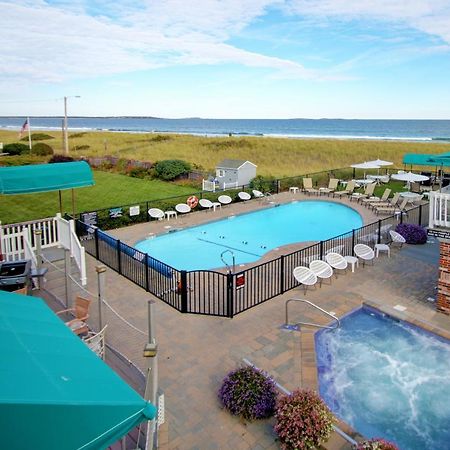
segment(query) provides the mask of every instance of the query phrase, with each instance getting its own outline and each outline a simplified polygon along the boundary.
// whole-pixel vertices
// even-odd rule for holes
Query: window
[[[224,177],[225,175],[225,171],[222,169],[218,169],[217,172],[217,176],[220,177]]]

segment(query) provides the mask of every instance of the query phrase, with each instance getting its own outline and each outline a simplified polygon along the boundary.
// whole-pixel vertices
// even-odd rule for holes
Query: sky
[[[227,118],[275,118],[450,119],[450,0],[243,0],[58,0],[54,1],[24,0],[0,1],[0,115],[64,115],[64,96],[68,97],[68,114],[80,116],[131,116]]]

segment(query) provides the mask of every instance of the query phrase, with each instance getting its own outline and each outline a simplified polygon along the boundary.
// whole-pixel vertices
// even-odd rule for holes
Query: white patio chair
[[[251,199],[251,197],[249,193],[242,191],[243,192],[239,192],[238,195],[239,198],[244,201],[247,201]]]
[[[191,207],[188,205],[184,203],[180,203],[175,206],[175,210],[180,213],[183,214],[189,213],[191,211]]]
[[[389,232],[391,239],[391,244],[398,244],[399,248],[401,248],[406,241],[406,240],[402,235],[397,232],[393,230],[389,230]]]
[[[312,270],[307,267],[301,266],[297,266],[299,267],[294,268],[293,273],[294,278],[300,283],[302,284],[304,289],[304,290],[305,295],[308,287],[309,286],[314,286],[317,282],[317,277],[312,271]]]
[[[220,204],[225,205],[230,204],[232,201],[231,197],[227,195],[222,195],[218,197],[218,202],[219,200]]]
[[[253,196],[258,199],[263,199],[265,196],[261,191],[257,190],[252,190]]]
[[[328,264],[335,270],[346,270],[348,266],[348,262],[346,258],[340,254],[336,252],[330,252],[326,254],[325,259]],[[337,272],[335,272],[336,276],[337,278]]]
[[[356,244],[354,247],[354,252],[357,258],[361,260],[363,263],[363,268],[365,264],[365,263],[369,261],[372,261],[372,265],[375,257],[375,254],[373,249],[367,245],[363,244]]]
[[[164,213],[161,209],[155,208],[150,208],[148,211],[148,213],[150,217],[155,219],[162,220],[164,217]]]
[[[321,260],[314,260],[310,262],[309,267],[319,280],[320,286],[322,285],[322,281],[326,279],[330,280],[330,285],[331,283],[331,279],[333,274],[333,270],[331,266],[326,262]]]
[[[102,330],[97,333],[90,331],[87,335],[83,340],[88,347],[102,359],[105,360],[105,335],[106,329],[108,325],[105,325]]]
[[[213,203],[208,199],[200,199],[199,202],[200,206],[205,209],[211,209],[213,207]]]

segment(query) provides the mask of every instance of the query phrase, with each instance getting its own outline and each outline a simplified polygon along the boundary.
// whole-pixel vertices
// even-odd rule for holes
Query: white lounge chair
[[[402,235],[397,232],[393,230],[389,230],[389,233],[391,238],[392,244],[399,244],[397,245],[401,248],[406,241],[406,240]]]
[[[213,207],[213,203],[208,199],[200,199],[199,202],[200,206],[205,209],[211,209]]]
[[[368,245],[362,244],[356,244],[354,247],[354,252],[357,258],[361,260],[363,262],[363,266],[364,268],[365,263],[369,261],[374,261],[375,255],[374,250],[370,247]]]
[[[343,196],[344,195],[348,195],[352,194],[356,186],[356,184],[355,180],[350,180],[347,184],[345,190],[333,192],[333,197],[337,195],[339,197]]]
[[[404,198],[400,206],[398,206],[392,205],[394,206],[377,207],[375,211],[377,215],[381,213],[394,215],[399,214],[406,213],[406,207],[409,200],[408,198]]]
[[[333,270],[331,266],[326,262],[321,260],[314,260],[310,262],[309,267],[319,280],[320,284],[320,286],[322,285],[322,281],[326,279],[329,279],[331,284],[331,279],[333,274]]]
[[[303,285],[304,291],[306,295],[306,293],[308,286],[314,286],[317,282],[317,277],[312,271],[312,270],[307,267],[301,266],[297,266],[299,267],[294,268],[293,273],[294,278],[300,283]]]
[[[265,196],[261,191],[257,190],[252,190],[253,196],[258,199],[263,199]]]
[[[330,252],[326,254],[325,259],[326,261],[333,269],[338,270],[346,270],[348,266],[348,262],[346,258],[340,254],[336,252]],[[337,277],[337,273],[336,271],[336,275]]]
[[[239,192],[238,195],[239,198],[244,201],[247,201],[251,199],[251,197],[249,193],[242,191],[243,192]]]
[[[338,186],[339,180],[334,178],[329,179],[329,183],[328,187],[320,188],[319,189],[319,194],[328,194],[332,193],[336,190]]]
[[[392,198],[385,201],[375,202],[377,203],[371,203],[370,205],[375,212],[377,208],[379,208],[393,206],[397,205],[400,199],[400,193],[396,192]]]
[[[220,204],[225,205],[230,204],[232,201],[231,197],[227,195],[222,195],[218,197],[218,202],[219,200]]]
[[[150,208],[148,211],[148,213],[150,217],[155,219],[162,220],[164,217],[164,213],[161,209],[155,208]]]
[[[361,201],[365,206],[379,203],[380,202],[386,202],[388,199],[392,189],[386,188],[382,196],[383,197],[372,196],[368,198],[362,199]]]
[[[303,192],[304,192],[308,194],[314,193],[312,194],[319,194],[319,190],[314,188],[313,189],[312,178],[303,178]]]
[[[175,210],[180,213],[183,214],[189,213],[191,211],[191,207],[188,205],[184,203],[180,203],[175,206]]]
[[[352,199],[359,201],[358,202],[364,199],[371,197],[374,192],[375,186],[376,188],[376,183],[371,183],[366,185],[364,189],[364,193],[352,193],[350,197],[350,201],[352,201]]]

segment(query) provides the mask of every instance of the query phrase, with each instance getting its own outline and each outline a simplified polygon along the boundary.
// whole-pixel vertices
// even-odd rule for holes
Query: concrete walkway
[[[106,300],[118,313],[140,330],[147,332],[147,304],[150,299],[155,301],[156,336],[159,348],[159,373],[160,387],[165,392],[166,410],[166,422],[161,431],[161,448],[178,449],[255,449],[278,448],[272,428],[273,421],[244,423],[221,408],[217,395],[223,377],[231,370],[242,364],[242,358],[246,358],[275,377],[281,384],[291,390],[303,386],[315,387],[316,380],[313,332],[289,332],[279,327],[284,323],[285,300],[294,297],[305,298],[340,316],[368,301],[402,318],[422,323],[444,334],[450,330],[450,318],[435,311],[434,304],[427,299],[434,298],[438,274],[436,259],[437,244],[427,244],[419,247],[406,246],[400,250],[392,250],[390,259],[384,254],[376,260],[374,266],[367,266],[334,278],[331,285],[325,285],[304,295],[301,289],[292,291],[264,303],[230,319],[181,314],[108,268],[106,275]],[[141,354],[147,337],[127,325],[106,307],[103,320],[109,324],[107,341],[144,370],[146,363]],[[293,308],[292,320],[327,321],[312,311],[297,305]],[[96,296],[97,286],[95,268],[99,263],[88,256],[88,290]],[[326,448],[349,448],[342,439],[334,436]],[[97,326],[97,304],[91,308],[92,326]],[[132,239],[129,228],[115,233]],[[401,314],[394,308],[397,304],[406,308]]]

